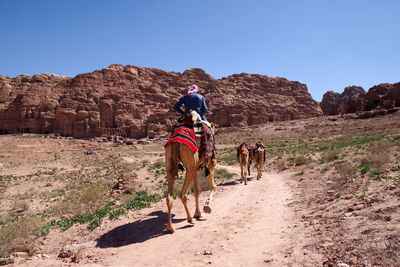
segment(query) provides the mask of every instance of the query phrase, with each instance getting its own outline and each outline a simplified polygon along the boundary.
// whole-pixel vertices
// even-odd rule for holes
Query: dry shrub
[[[96,210],[103,206],[107,203],[109,199],[108,188],[98,185],[92,184],[83,186],[80,190],[71,191],[67,197],[63,201],[58,203],[53,209],[54,214],[64,217],[75,219],[79,217],[79,215],[86,215],[95,213]]]
[[[210,186],[207,177],[205,177],[205,175],[204,170],[198,172],[198,180],[199,188],[200,192],[201,192],[205,191],[210,190]],[[192,183],[191,190],[193,192],[194,192],[194,188]]]
[[[354,168],[353,167],[350,163],[345,162],[345,163],[338,164],[336,167],[337,172],[339,175],[341,182],[342,183],[346,183],[349,179],[350,178]]]
[[[339,192],[340,193],[344,190],[345,186],[346,183],[350,180],[351,176],[354,172],[355,168],[349,163],[348,162],[344,162],[344,163],[337,164],[335,167],[337,175],[333,180],[334,182],[332,185],[332,189]]]
[[[336,160],[338,159],[341,152],[339,149],[333,149],[328,151],[327,151],[323,153],[322,154],[322,159],[329,162],[332,161]]]
[[[327,150],[330,148],[330,144],[328,143],[323,143],[319,145],[319,147],[320,151]]]
[[[301,155],[300,156],[296,156],[294,159],[294,162],[296,166],[298,166],[303,165],[307,163],[307,158],[305,156]]]
[[[376,143],[371,143],[367,150],[367,156],[366,161],[370,163],[374,168],[379,168],[390,161],[390,156],[389,158],[391,148],[391,144],[388,142],[380,142]]]
[[[0,257],[8,252],[24,251],[30,254],[34,252],[35,245],[35,241],[37,238],[36,234],[38,230],[45,226],[46,223],[44,219],[39,217],[23,217],[14,222],[10,224],[3,225],[0,229]]]
[[[279,171],[283,171],[283,170],[287,169],[287,160],[283,158],[278,161],[276,166]]]

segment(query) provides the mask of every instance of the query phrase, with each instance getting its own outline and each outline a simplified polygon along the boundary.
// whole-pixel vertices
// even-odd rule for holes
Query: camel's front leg
[[[241,175],[241,179],[240,183],[242,183],[244,180],[244,172],[243,168],[244,169],[243,165],[244,163],[241,155],[240,157],[240,161]]]
[[[243,169],[244,169],[243,172],[244,180],[244,184],[247,185],[247,169],[246,171],[247,167],[246,165]]]
[[[262,167],[262,162],[258,164],[258,173],[257,180],[259,180],[262,176],[262,169],[263,165]]]
[[[186,169],[186,174],[185,179],[180,196],[180,198],[184,206],[187,216],[187,221],[190,223],[194,223],[191,215],[187,205],[187,198],[186,194],[192,181],[197,174],[195,169],[188,169],[190,168]]]
[[[168,182],[168,194],[166,198],[166,201],[168,209],[168,223],[166,229],[166,231],[170,233],[174,233],[175,231],[175,230],[172,226],[171,210],[173,206],[173,196],[172,198],[173,191],[174,179],[169,179]]]
[[[194,185],[194,189],[195,203],[196,209],[195,207],[195,212],[193,217],[196,218],[200,218],[202,215],[199,206],[199,197],[200,193],[198,181],[198,177],[196,176],[195,176],[193,181]]]
[[[211,213],[212,209],[211,210],[211,205],[213,198],[214,195],[216,191],[216,185],[214,179],[214,169],[217,163],[217,162],[214,156],[208,165],[208,166],[210,173],[207,177],[210,185],[210,194],[203,208],[203,211],[207,213]]]

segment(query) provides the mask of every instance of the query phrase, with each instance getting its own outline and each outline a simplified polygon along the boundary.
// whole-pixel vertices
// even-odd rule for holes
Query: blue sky
[[[243,72],[281,77],[305,83],[314,99],[320,102],[325,91],[331,90],[341,93],[346,86],[358,85],[367,90],[374,85],[385,82],[400,82],[400,1],[396,0],[242,0],[205,0],[201,1],[183,0],[40,0],[0,0],[0,75],[15,76],[21,74],[52,73],[71,76],[104,68],[114,63],[151,67],[180,72],[193,67],[200,67],[216,79]]]

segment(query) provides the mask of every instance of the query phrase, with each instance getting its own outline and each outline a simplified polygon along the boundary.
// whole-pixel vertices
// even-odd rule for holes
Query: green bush
[[[370,165],[366,164],[363,164],[363,165],[360,172],[363,174],[365,174],[369,171],[370,171],[371,168]]]

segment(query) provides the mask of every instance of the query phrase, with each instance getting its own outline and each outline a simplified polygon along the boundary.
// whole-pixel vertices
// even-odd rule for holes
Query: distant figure
[[[187,93],[179,99],[174,106],[174,109],[183,115],[184,115],[188,114],[190,110],[196,111],[200,116],[201,116],[202,120],[207,121],[207,120],[204,116],[204,114],[207,110],[205,99],[201,94],[198,94],[199,89],[197,85],[192,85],[187,87]],[[185,111],[183,111],[180,107],[183,103],[185,107]]]

